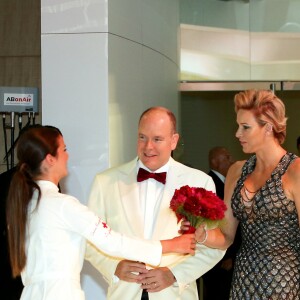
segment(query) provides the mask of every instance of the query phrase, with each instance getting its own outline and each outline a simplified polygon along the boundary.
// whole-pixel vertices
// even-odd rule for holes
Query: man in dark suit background
[[[228,300],[230,291],[233,270],[233,266],[236,254],[240,244],[240,238],[239,231],[238,229],[234,243],[229,247],[223,259],[213,268],[202,276],[203,282],[203,300]],[[229,167],[232,165],[233,161],[232,157],[227,148],[223,147],[215,147],[209,150],[208,158],[210,170],[208,173],[212,178],[216,187],[216,193],[220,199],[224,200],[224,183]]]
[[[215,147],[211,149],[210,150],[208,156],[209,165],[210,169],[208,175],[211,176],[216,186],[216,194],[217,194],[219,198],[224,199],[224,184],[227,173],[230,166],[232,165],[233,161],[232,157],[228,150],[224,147]]]

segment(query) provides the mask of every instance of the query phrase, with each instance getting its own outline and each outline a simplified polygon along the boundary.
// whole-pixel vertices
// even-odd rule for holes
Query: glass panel
[[[300,0],[249,0],[181,0],[180,14],[181,26],[181,81],[228,81],[251,80],[275,80],[279,81],[300,80]]]
[[[254,1],[250,1],[250,11],[251,51],[251,79],[256,80],[279,80],[283,81],[300,80],[300,1],[278,0],[266,0]]]

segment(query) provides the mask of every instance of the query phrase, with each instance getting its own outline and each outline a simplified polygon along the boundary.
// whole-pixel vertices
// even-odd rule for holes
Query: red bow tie
[[[166,183],[166,172],[157,173],[153,173],[149,172],[146,170],[140,167],[137,176],[137,181],[140,182],[146,180],[150,178],[152,178],[164,184]]]

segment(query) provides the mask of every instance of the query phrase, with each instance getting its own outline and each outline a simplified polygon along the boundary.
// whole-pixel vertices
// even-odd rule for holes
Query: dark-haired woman
[[[13,276],[21,274],[24,287],[21,300],[41,300],[81,300],[85,297],[80,285],[80,273],[84,258],[86,238],[102,251],[112,256],[122,257],[132,260],[142,261],[154,265],[159,264],[162,252],[194,253],[195,246],[194,235],[178,237],[171,240],[161,241],[143,241],[126,237],[111,230],[108,225],[91,212],[74,197],[60,193],[57,186],[60,180],[68,174],[67,167],[68,155],[63,137],[58,129],[50,126],[40,126],[42,127],[29,129],[20,136],[17,146],[17,153],[19,164],[11,183],[8,197],[7,216],[9,247]]]

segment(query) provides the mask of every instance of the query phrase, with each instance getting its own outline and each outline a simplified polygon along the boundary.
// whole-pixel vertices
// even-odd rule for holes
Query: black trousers
[[[149,300],[148,293],[145,289],[143,289],[142,296],[141,295],[141,300]]]

